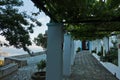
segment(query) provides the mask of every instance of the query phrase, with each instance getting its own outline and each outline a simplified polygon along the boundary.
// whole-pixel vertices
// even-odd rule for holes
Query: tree
[[[41,33],[35,38],[34,39],[35,44],[44,48],[44,50],[47,46],[47,31],[45,34],[41,34]]]
[[[39,25],[41,26],[41,24],[35,19],[34,19],[28,15],[24,12],[19,12],[18,7],[22,6],[23,5],[23,1],[19,0],[0,0],[0,35],[4,36],[7,41],[9,41],[9,46],[13,45],[14,46],[17,48],[22,48],[30,54],[31,54],[31,53],[27,46],[31,45],[31,41],[30,38],[29,33],[33,33],[33,27],[35,27],[34,24],[33,24],[29,22],[28,23],[28,19],[29,19],[34,22],[35,22]],[[1,45],[2,47],[2,44]]]

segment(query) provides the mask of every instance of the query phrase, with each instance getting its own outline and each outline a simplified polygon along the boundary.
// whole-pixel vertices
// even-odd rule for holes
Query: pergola
[[[49,16],[51,20],[51,22],[57,23],[61,23],[65,25],[68,28],[72,25],[73,27],[77,26],[78,27],[76,31],[76,28],[69,29],[65,29],[67,32],[71,32],[71,34],[77,38],[82,35],[85,35],[82,37],[95,37],[101,36],[102,37],[107,35],[114,31],[118,33],[120,30],[119,24],[120,18],[120,9],[119,5],[120,1],[116,0],[90,0],[92,1],[86,0],[78,0],[72,1],[68,0],[64,1],[65,0],[60,1],[52,0],[46,1],[48,0],[32,0],[38,8],[44,12],[45,12],[45,14]],[[86,33],[84,33],[85,31],[90,33],[94,33],[89,35],[86,36]],[[80,33],[80,35],[76,36],[74,32]],[[94,29],[97,32],[93,32]],[[85,30],[84,32],[84,28]]]
[[[89,40],[99,38],[103,38],[104,36],[108,36],[113,32],[117,34],[120,32],[120,0],[73,0],[75,1],[67,0],[31,0],[35,5],[37,7],[41,10],[47,15],[49,16],[51,20],[49,24],[47,24],[48,26],[48,45],[47,50],[48,48],[47,55],[47,76],[46,80],[62,80],[63,68],[62,70],[63,58],[63,36],[64,32],[68,33],[75,39],[82,39]],[[119,56],[120,58],[120,55]]]

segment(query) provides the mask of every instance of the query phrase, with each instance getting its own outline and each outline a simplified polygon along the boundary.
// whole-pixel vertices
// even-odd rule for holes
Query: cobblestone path
[[[97,61],[92,55],[93,54],[88,53],[90,52],[84,51],[83,52],[76,54],[75,63],[73,67],[72,68],[72,73],[69,80],[119,80],[117,79],[107,70],[100,64],[101,63]]]

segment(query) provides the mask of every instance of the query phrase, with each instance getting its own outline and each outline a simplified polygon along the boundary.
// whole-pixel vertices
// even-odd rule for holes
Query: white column
[[[101,40],[99,39],[97,39],[97,53],[101,51]]]
[[[118,65],[120,68],[120,35],[117,35],[117,39],[118,45],[117,43],[118,47]]]
[[[105,44],[103,42],[103,56],[105,56]]]
[[[104,49],[106,54],[108,51],[108,42],[109,44],[108,39],[109,38],[105,37],[103,39]]]
[[[96,39],[96,46],[97,44],[96,49],[96,53],[100,52],[99,51],[99,45],[98,47],[99,43],[99,41],[100,40]]]
[[[77,44],[76,41],[75,39],[74,41],[74,49],[76,45],[76,43],[78,46],[78,48],[79,46],[82,51],[82,41],[81,40],[77,40],[80,42]]]
[[[93,44],[93,48],[91,49],[95,50],[96,48],[96,40],[94,40],[92,44]]]
[[[78,49],[79,46],[82,50],[81,46],[82,48],[81,43],[81,41],[79,40],[72,40],[71,43],[71,65],[74,65],[75,58],[76,52]]]
[[[91,51],[94,50],[94,45],[92,40],[91,43]]]
[[[89,41],[89,51],[91,54],[92,48],[92,41]]]
[[[64,37],[64,46],[63,50],[64,48],[63,52],[64,50],[63,57],[63,74],[65,77],[69,77],[71,73],[71,36],[67,34],[65,34]]]
[[[63,40],[63,25],[58,23],[51,23],[47,24],[48,26],[48,40],[47,51],[48,49],[47,54],[47,63],[46,76],[46,80],[62,80],[63,78],[63,51],[62,47],[64,46],[62,46]]]
[[[74,44],[74,40],[71,40],[71,65],[74,65],[74,62],[76,53]]]

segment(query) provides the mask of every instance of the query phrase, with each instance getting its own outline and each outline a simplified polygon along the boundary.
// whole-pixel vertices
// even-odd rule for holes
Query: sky
[[[32,34],[31,35],[32,40],[35,36],[36,38],[39,33],[43,33],[44,34],[47,29],[47,28],[46,24],[49,23],[50,18],[47,16],[42,12],[41,12],[39,16],[35,17],[33,15],[33,17],[38,19],[38,22],[39,20],[42,24],[42,26],[40,27],[36,26],[34,29],[34,33]],[[25,11],[28,13],[26,14],[31,14],[33,12],[38,12],[39,10],[39,9],[35,7],[33,2],[30,0],[23,0],[24,2],[24,6],[20,8],[21,11]]]

